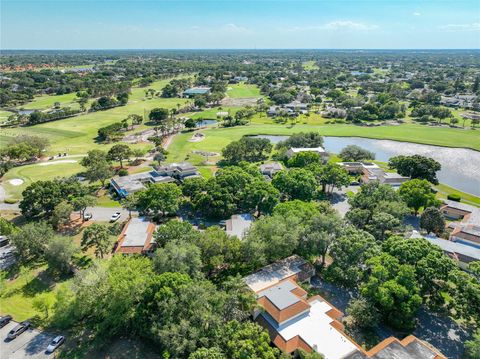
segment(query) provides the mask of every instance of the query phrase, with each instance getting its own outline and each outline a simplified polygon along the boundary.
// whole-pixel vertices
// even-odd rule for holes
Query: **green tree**
[[[89,195],[84,195],[86,196],[76,197],[72,198],[73,210],[78,211],[80,216],[82,220],[83,223],[84,219],[84,215],[87,208],[95,205],[97,201],[96,197]]]
[[[289,167],[297,167],[302,168],[312,164],[320,164],[322,161],[322,159],[318,153],[312,152],[300,152],[293,155],[289,160],[288,158],[287,165]]]
[[[153,123],[159,124],[166,121],[168,119],[169,115],[169,110],[164,108],[155,108],[150,111],[149,116],[150,121],[155,122]]]
[[[469,340],[465,342],[465,357],[469,359],[473,359],[478,358],[480,357],[480,329],[477,329],[477,331],[473,333],[472,338]]]
[[[52,237],[48,242],[45,251],[45,258],[50,268],[60,273],[69,273],[72,269],[72,259],[74,255],[78,252],[78,248],[72,240],[71,238],[61,237]]]
[[[109,151],[108,150],[107,158],[112,161],[119,161],[120,163],[120,167],[123,168],[123,160],[128,159],[131,155],[132,157],[132,152],[129,146],[125,144],[116,144],[111,147]]]
[[[287,149],[292,147],[297,148],[314,148],[323,146],[323,137],[317,132],[309,132],[305,133],[301,132],[299,133],[295,133],[290,136],[285,140],[280,142],[276,145],[277,149],[283,148]]]
[[[287,171],[279,171],[274,177],[272,181],[273,186],[281,192],[286,199],[290,200],[297,199],[305,201],[310,201],[315,197],[317,190],[317,182],[314,175],[308,170],[300,168],[294,168]]]
[[[55,207],[52,214],[51,221],[53,227],[57,229],[61,227],[62,226],[66,225],[70,222],[70,218],[72,213],[74,209],[72,205],[66,201],[63,201],[58,204]]]
[[[164,247],[156,250],[153,256],[153,264],[154,268],[157,273],[171,272],[186,273],[192,278],[198,278],[202,276],[202,262],[201,251],[195,244],[187,242],[168,242]]]
[[[319,182],[322,186],[322,190],[326,193],[328,192],[332,193],[334,188],[338,188],[339,189],[343,186],[348,186],[350,183],[350,178],[346,169],[336,164],[329,163],[324,166],[317,166],[313,169],[316,176]]]
[[[280,193],[271,183],[260,180],[256,180],[246,185],[244,193],[243,203],[242,207],[249,211],[258,212],[258,215],[271,213],[273,209],[279,202],[280,197]]]
[[[376,327],[379,323],[380,317],[378,310],[369,301],[364,298],[360,297],[361,298],[354,299],[350,301],[346,311],[348,315],[352,318],[355,326],[361,328],[367,328],[367,329]]]
[[[352,162],[362,161],[369,160],[374,160],[375,158],[375,153],[372,152],[362,148],[360,146],[354,145],[349,145],[344,148],[341,151],[339,155],[343,161]]]
[[[424,229],[429,233],[434,233],[437,235],[441,235],[445,230],[446,222],[445,224],[445,219],[442,213],[435,207],[427,207],[422,213],[420,219],[420,227]]]
[[[327,253],[331,245],[343,232],[343,228],[344,226],[342,220],[335,214],[320,214],[313,218],[310,225],[306,229],[300,241],[300,247],[299,249],[302,254],[308,258],[314,258],[320,255],[321,259],[321,266],[324,267]]]
[[[361,294],[376,307],[384,320],[395,328],[405,330],[410,330],[414,327],[416,315],[419,308],[422,303],[422,299],[419,294],[419,290],[415,276],[415,271],[414,267],[406,264],[401,265],[397,259],[389,254],[384,253],[366,261],[370,273],[367,281],[361,285],[360,290]]]
[[[228,359],[218,347],[213,347],[211,348],[202,348],[198,349],[189,356],[188,359]]]
[[[329,253],[334,262],[327,268],[326,275],[331,280],[348,287],[353,287],[363,280],[366,274],[364,267],[367,260],[380,253],[382,251],[377,244],[374,237],[368,233],[354,228],[350,226],[346,228],[342,236],[338,237],[330,246]]]
[[[22,200],[19,206],[23,215],[28,219],[49,218],[53,212],[56,205],[60,203],[65,197],[63,197],[61,185],[56,181],[36,181],[29,185],[22,193]]]
[[[114,175],[114,172],[106,153],[100,150],[92,150],[87,153],[87,156],[83,157],[80,163],[82,166],[86,167],[85,177],[91,182],[101,181],[103,188],[105,185],[105,181]]]
[[[232,165],[238,164],[242,161],[253,162],[258,162],[267,159],[272,149],[272,145],[268,139],[248,137],[243,137],[238,141],[234,141],[227,145],[221,152],[225,162]]]
[[[129,214],[129,218],[133,217],[132,216],[132,211],[136,210],[136,209],[138,205],[138,198],[136,194],[132,193],[130,194],[128,194],[122,201],[122,207],[127,210],[128,210]]]
[[[369,222],[365,227],[367,232],[373,235],[378,241],[382,241],[391,234],[394,230],[399,228],[401,224],[400,220],[388,213],[374,213]]]
[[[247,358],[270,359],[275,359],[279,354],[278,348],[273,348],[270,344],[270,338],[267,331],[257,324],[256,323],[248,322],[240,323],[236,321],[231,321],[224,327],[225,345],[225,350],[228,358],[237,359]]]
[[[158,246],[163,247],[167,245],[168,243],[177,241],[180,242],[184,242],[197,243],[200,234],[188,221],[183,221],[171,220],[159,226],[154,234],[155,241]]]
[[[81,242],[82,249],[85,251],[93,247],[95,252],[96,257],[104,258],[105,254],[106,254],[110,251],[114,241],[109,227],[104,224],[95,223],[85,228]]]
[[[432,191],[430,183],[426,180],[416,179],[415,179],[402,183],[398,191],[399,194],[406,204],[415,211],[415,215],[417,215],[420,208],[436,204],[435,196]]]
[[[28,223],[22,227],[18,232],[14,233],[11,237],[11,242],[16,248],[17,254],[23,262],[32,261],[37,261],[43,259],[48,243],[55,235],[53,230],[47,222],[41,221],[34,223]]]
[[[167,213],[174,214],[178,210],[182,193],[179,187],[173,183],[163,183],[159,184],[154,184],[138,194],[138,208],[145,213],[149,213],[155,216],[161,214],[162,217],[165,217]]]
[[[404,176],[407,176],[413,179],[424,179],[434,184],[438,184],[436,173],[441,170],[441,164],[433,159],[428,157],[420,156],[422,155],[405,156],[401,155],[401,156],[392,157],[389,161],[389,167],[396,169],[398,173]]]

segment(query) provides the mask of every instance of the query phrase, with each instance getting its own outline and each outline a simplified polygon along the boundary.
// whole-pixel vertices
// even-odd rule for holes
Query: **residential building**
[[[409,177],[402,176],[397,173],[393,172],[386,172],[374,163],[364,162],[340,162],[338,164],[346,169],[350,173],[355,173],[362,174],[361,179],[363,183],[368,183],[372,181],[377,181],[383,184],[387,184],[393,186],[398,186],[402,183],[410,179]]]
[[[286,153],[287,157],[290,158],[296,154],[298,153],[305,152],[313,152],[319,154],[320,156],[323,160],[327,160],[328,158],[328,154],[322,147],[310,148],[295,148],[291,147]]]
[[[210,93],[211,88],[206,86],[200,86],[198,87],[193,87],[188,89],[183,92],[183,97],[189,98],[198,95],[206,95]]]
[[[253,217],[249,214],[235,214],[237,215],[232,215],[230,219],[226,221],[226,233],[230,236],[236,236],[241,239],[245,236],[251,226],[253,222]]]
[[[260,172],[265,176],[269,178],[273,178],[274,174],[284,169],[281,163],[277,162],[271,162],[273,163],[269,163],[260,165]]]
[[[118,239],[114,252],[124,254],[144,254],[151,253],[154,248],[154,242],[153,235],[157,226],[144,218],[132,217],[125,225]]]
[[[244,82],[248,81],[248,77],[244,76],[235,76],[231,81],[234,83]]]
[[[173,182],[177,180],[181,181],[188,177],[199,176],[199,173],[196,168],[189,163],[185,162],[181,163],[174,163],[158,167],[152,171],[136,174],[124,176],[116,176],[110,180],[112,187],[119,196],[123,198],[132,193],[145,189],[149,184],[156,183],[164,183]]]
[[[340,320],[344,314],[322,297],[318,295],[308,298],[307,292],[298,285],[297,281],[309,280],[313,274],[313,269],[308,263],[298,256],[292,256],[276,262],[245,278],[245,282],[256,295],[257,302],[261,309],[254,310],[253,318],[268,331],[273,344],[285,353],[294,353],[300,349],[309,352],[315,351],[321,354],[327,359],[357,359],[372,358],[379,359],[394,358],[411,359],[428,358],[445,359],[445,357],[433,347],[413,336],[409,336],[401,341],[392,337],[386,339],[370,350],[366,351],[344,332],[344,327]]]
[[[475,247],[480,249],[480,208],[475,207],[470,205],[455,201],[448,200],[444,200],[440,210],[447,219],[455,220],[455,222],[450,223],[449,227],[452,229],[449,239],[455,242],[461,243]]]
[[[422,236],[418,231],[414,230],[410,238],[424,238],[432,244],[437,246],[441,248],[445,254],[446,254],[459,265],[462,269],[466,269],[469,263],[471,262],[480,260],[480,248],[476,248],[475,246],[465,244],[459,241],[448,240],[436,237],[435,235],[430,235]]]

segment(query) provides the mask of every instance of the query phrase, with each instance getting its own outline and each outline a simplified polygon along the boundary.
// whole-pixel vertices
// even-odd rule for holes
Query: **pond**
[[[388,140],[381,140],[353,137],[324,137],[324,147],[328,152],[339,153],[342,149],[348,145],[357,145],[375,153],[377,161],[388,162],[389,158],[398,155],[411,155],[418,154],[435,159],[442,165],[442,169],[437,174],[438,179],[442,183],[473,195],[480,196],[480,152],[474,150],[459,148],[453,148],[419,144]],[[257,135],[258,138],[266,138],[275,144],[288,138],[288,136]]]
[[[205,126],[217,124],[219,122],[216,120],[205,119],[207,120],[202,120],[197,122],[196,125],[196,127],[203,127]]]

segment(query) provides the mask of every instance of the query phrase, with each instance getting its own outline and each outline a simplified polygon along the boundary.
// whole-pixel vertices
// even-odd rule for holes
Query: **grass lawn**
[[[260,90],[256,85],[250,84],[241,83],[237,84],[233,84],[228,86],[227,95],[228,97],[233,98],[250,98],[254,97],[259,98],[263,96],[260,94]]]
[[[33,303],[36,297],[40,295],[47,297],[53,303],[55,299],[55,294],[61,287],[69,285],[70,280],[62,281],[58,283],[48,274],[47,266],[44,265],[36,268],[28,268],[22,267],[18,275],[13,280],[8,280],[6,271],[1,271],[0,310],[0,315],[10,314],[17,321],[35,318],[35,324],[43,325],[46,324],[46,317],[44,312],[36,309]]]
[[[7,172],[3,178],[2,186],[5,188],[9,198],[18,200],[21,199],[21,193],[27,186],[33,182],[41,180],[51,180],[57,177],[66,177],[74,175],[85,169],[77,162],[75,163],[64,163],[60,162],[56,164],[53,162],[44,162],[50,165],[43,166],[40,164],[35,164],[16,167]],[[19,178],[25,182],[22,185],[14,186],[8,181]]]
[[[457,194],[461,196],[461,202],[475,206],[480,207],[480,197],[478,197],[468,193],[462,192],[456,189],[441,183],[438,185],[433,187],[439,192],[437,192],[436,197],[440,199],[447,199],[448,194]]]
[[[70,94],[58,95],[44,95],[36,97],[30,102],[26,104],[18,107],[26,109],[35,109],[42,110],[51,108],[54,106],[55,102],[59,102],[61,107],[65,107],[68,106],[72,108],[77,109],[81,106],[75,101],[77,98],[75,93],[68,93]]]
[[[2,110],[0,110],[0,123],[1,123],[7,120],[9,116],[13,114],[13,112]]]

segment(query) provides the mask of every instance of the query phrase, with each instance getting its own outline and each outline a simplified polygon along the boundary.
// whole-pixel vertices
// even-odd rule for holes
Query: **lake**
[[[469,149],[444,147],[388,140],[382,140],[352,137],[325,137],[324,138],[324,147],[328,152],[339,153],[342,149],[348,145],[357,145],[375,153],[377,161],[388,162],[389,158],[398,155],[412,155],[417,154],[432,158],[441,163],[442,169],[437,174],[438,179],[442,183],[473,195],[480,196],[480,152]],[[288,136],[259,135],[255,137],[268,139],[275,144],[288,138]]]

